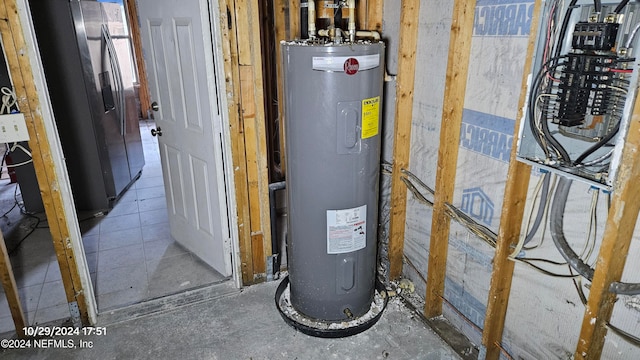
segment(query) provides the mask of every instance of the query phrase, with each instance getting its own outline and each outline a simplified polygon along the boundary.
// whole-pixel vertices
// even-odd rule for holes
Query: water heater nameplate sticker
[[[327,210],[327,254],[341,254],[356,251],[366,247],[366,227],[367,205],[354,208],[338,210]]]
[[[379,131],[379,119],[380,97],[379,96],[362,100],[362,115],[361,138],[364,139],[370,138],[378,135]]]
[[[312,69],[322,71],[345,72],[345,62],[350,59],[354,59],[357,60],[358,66],[358,71],[362,71],[377,68],[380,64],[380,55],[376,54],[377,55],[348,56],[337,56],[317,57],[313,57],[312,62]]]

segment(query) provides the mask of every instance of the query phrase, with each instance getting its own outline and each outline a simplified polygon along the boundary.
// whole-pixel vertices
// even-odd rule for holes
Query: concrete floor
[[[300,333],[284,323],[275,307],[274,298],[277,281],[249,287],[240,292],[228,281],[208,288],[197,291],[112,311],[99,317],[99,326],[106,326],[106,336],[74,336],[55,339],[73,340],[76,346],[81,340],[93,342],[93,349],[44,349],[0,350],[0,358],[5,359],[239,359],[253,360],[262,359],[421,359],[428,360],[461,358],[417,316],[397,299],[392,299],[380,321],[367,331],[351,337],[339,339],[325,339],[310,337]],[[179,306],[174,305],[187,301],[190,296],[195,303]]]

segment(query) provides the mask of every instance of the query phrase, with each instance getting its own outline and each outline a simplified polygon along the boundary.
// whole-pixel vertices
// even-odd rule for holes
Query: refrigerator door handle
[[[107,25],[103,23],[102,28],[102,34],[106,44],[112,70],[116,84],[116,89],[118,96],[119,108],[117,108],[120,125],[121,135],[126,135],[125,112],[125,102],[124,87],[118,57],[110,34]]]

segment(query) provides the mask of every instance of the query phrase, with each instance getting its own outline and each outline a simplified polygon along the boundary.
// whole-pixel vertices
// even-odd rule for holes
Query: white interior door
[[[215,75],[211,28],[207,0],[137,0],[145,58],[151,94],[158,107],[154,113],[166,193],[171,232],[174,239],[223,275],[231,276],[231,257],[222,156],[221,135],[221,119]]]

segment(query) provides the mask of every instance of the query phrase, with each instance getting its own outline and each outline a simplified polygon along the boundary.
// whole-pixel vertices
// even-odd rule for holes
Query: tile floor
[[[150,130],[155,125],[150,121],[141,121],[141,127],[146,163],[141,176],[106,216],[80,222],[88,266],[95,289],[99,312],[226,280],[220,275],[174,241],[170,234],[157,139],[150,136]],[[68,311],[59,269],[48,229],[42,228],[34,231],[10,256],[27,320],[32,324],[40,324],[68,317]],[[3,289],[0,289],[0,333],[14,330],[13,324]],[[79,213],[79,219],[86,218],[87,214]]]

